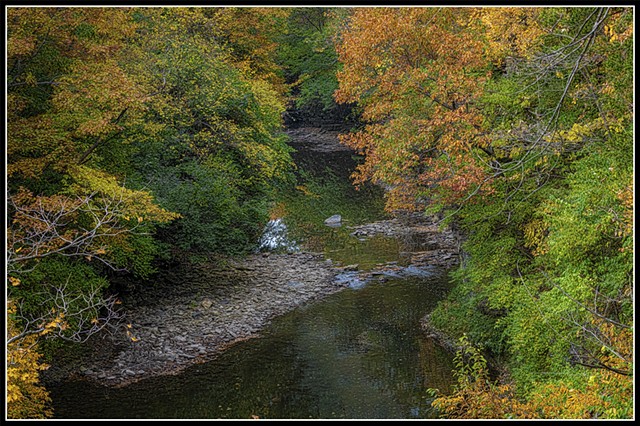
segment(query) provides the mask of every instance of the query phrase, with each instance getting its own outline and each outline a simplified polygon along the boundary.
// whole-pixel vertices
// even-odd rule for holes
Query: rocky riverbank
[[[336,130],[329,130],[319,127],[299,127],[301,128],[290,129],[286,132],[290,139],[289,144],[295,148],[303,148],[311,151],[322,152],[353,151],[349,147],[340,143],[338,137],[341,132]]]
[[[440,230],[431,219],[412,216],[353,227],[352,237],[361,239],[380,234],[395,236],[401,240],[409,261],[404,267],[392,261],[372,270],[360,271],[357,265],[336,265],[317,253],[301,252],[285,254],[266,253],[254,254],[242,259],[212,259],[193,264],[183,262],[158,276],[155,282],[146,283],[122,296],[125,319],[115,333],[94,336],[83,348],[83,355],[57,361],[43,377],[44,381],[59,381],[73,376],[95,381],[106,386],[122,386],[151,376],[177,373],[191,365],[209,360],[231,345],[255,337],[274,318],[302,305],[349,287],[354,288],[371,280],[384,280],[388,277],[407,275],[433,274],[435,269],[447,269],[457,261],[457,241],[452,231]]]
[[[447,269],[459,264],[460,244],[460,237],[457,232],[447,227],[442,228],[437,218],[433,217],[426,217],[420,213],[404,213],[392,219],[380,221],[354,227],[351,235],[357,238],[362,239],[378,235],[383,235],[398,238],[401,244],[401,255],[408,257],[408,264],[418,267],[433,267]]]
[[[254,337],[274,318],[302,305],[349,287],[355,288],[373,280],[383,281],[389,277],[429,274],[452,267],[457,262],[458,246],[456,235],[451,230],[440,230],[434,220],[416,214],[354,227],[351,236],[362,239],[382,234],[399,238],[409,265],[401,266],[394,261],[371,270],[360,271],[358,265],[338,265],[324,259],[323,254],[304,252],[284,254],[266,253],[256,254],[240,259],[212,259],[193,264],[182,262],[157,277],[156,281],[140,285],[122,297],[125,319],[117,332],[93,337],[83,349],[83,355],[60,361],[45,373],[44,380],[57,381],[70,377],[80,377],[98,382],[106,386],[122,386],[151,376],[176,373],[191,365],[209,360],[233,344]]]
[[[256,254],[238,261],[215,262],[206,261],[186,268],[182,266],[162,277],[160,282],[137,289],[134,296],[124,298],[123,306],[126,318],[119,332],[94,338],[89,342],[90,350],[83,356],[49,374],[61,376],[68,374],[98,381],[107,386],[122,386],[153,375],[176,373],[190,365],[208,360],[230,345],[255,336],[273,318],[306,303],[340,290],[344,285],[334,280],[335,269],[318,254],[300,252],[289,254]]]

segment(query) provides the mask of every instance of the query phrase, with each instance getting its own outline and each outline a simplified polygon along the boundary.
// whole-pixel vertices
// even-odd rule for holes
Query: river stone
[[[294,288],[299,288],[305,285],[304,284],[304,283],[298,281],[292,280],[288,282],[287,281],[287,285]]]
[[[340,214],[336,214],[324,220],[325,225],[330,226],[341,226],[342,220],[342,218]]]
[[[213,304],[213,302],[207,298],[206,298],[201,302],[201,306],[206,309],[209,309]]]

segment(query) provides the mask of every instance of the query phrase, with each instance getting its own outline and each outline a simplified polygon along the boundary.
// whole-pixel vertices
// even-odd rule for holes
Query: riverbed
[[[84,419],[165,418],[169,419],[254,418],[357,418],[434,418],[426,388],[446,390],[452,385],[452,356],[421,331],[420,322],[449,291],[446,270],[457,262],[457,242],[454,233],[439,229],[435,222],[419,216],[392,219],[382,212],[382,194],[378,187],[355,191],[347,179],[358,158],[337,143],[336,135],[314,129],[299,129],[291,133],[294,158],[303,172],[298,191],[282,199],[280,230],[286,232],[284,247],[272,247],[242,259],[205,259],[192,269],[168,271],[126,303],[127,319],[122,334],[109,337],[72,362],[73,371],[52,373],[48,381],[56,418]],[[328,226],[323,222],[332,215],[340,215],[339,223]]]

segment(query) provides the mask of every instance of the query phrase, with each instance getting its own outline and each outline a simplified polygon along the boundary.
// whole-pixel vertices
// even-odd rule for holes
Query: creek
[[[355,238],[352,227],[384,219],[382,191],[376,187],[365,187],[355,192],[348,178],[358,160],[350,150],[331,144],[332,134],[308,132],[292,133],[293,156],[300,170],[301,183],[296,191],[283,196],[280,209],[284,216],[275,218],[268,229],[272,234],[270,238],[263,237],[264,249],[292,251],[300,248],[320,253],[337,265],[357,265],[357,271],[347,268],[335,279],[349,282],[346,288],[275,318],[256,337],[234,344],[211,360],[188,367],[177,374],[152,377],[121,387],[107,387],[88,380],[71,379],[50,387],[55,418],[80,419],[417,419],[435,417],[426,388],[437,388],[445,392],[453,387],[453,355],[439,346],[420,329],[420,322],[450,290],[450,283],[441,269],[411,267],[405,244],[396,237],[380,235],[367,238]],[[385,266],[394,266],[386,273],[375,273],[371,279],[363,280],[361,273]],[[323,220],[335,214],[341,214],[341,226],[327,226]]]

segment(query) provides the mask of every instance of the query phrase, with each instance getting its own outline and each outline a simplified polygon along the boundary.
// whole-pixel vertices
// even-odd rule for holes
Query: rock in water
[[[337,214],[328,218],[324,220],[325,225],[333,227],[341,226],[342,222],[342,218],[341,215]]]

